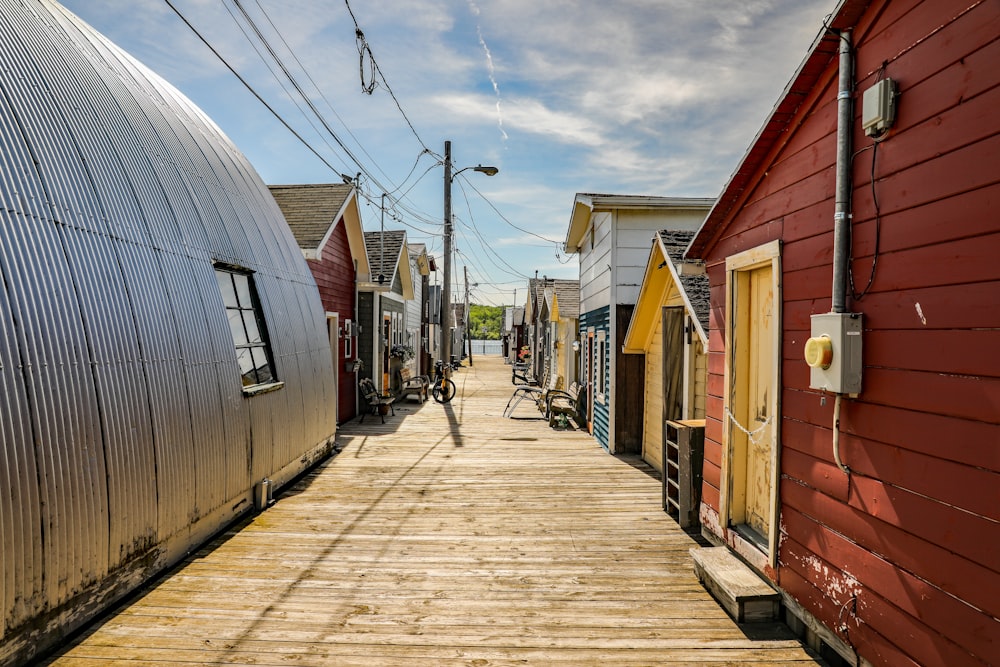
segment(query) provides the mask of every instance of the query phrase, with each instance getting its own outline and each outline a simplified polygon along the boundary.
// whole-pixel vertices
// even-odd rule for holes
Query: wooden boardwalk
[[[404,403],[383,424],[371,417],[344,425],[338,435],[345,449],[284,491],[270,509],[234,527],[106,619],[48,664],[61,667],[200,665],[330,666],[413,665],[668,665],[685,664],[768,665],[817,664],[782,625],[759,628],[753,640],[731,621],[694,577],[689,549],[697,544],[660,509],[660,483],[640,460],[610,457],[585,432],[552,430],[539,419],[505,419],[500,415],[512,390],[508,368],[496,358],[474,358],[475,366],[456,373],[459,395],[451,405]],[[521,417],[538,416],[523,407]]]

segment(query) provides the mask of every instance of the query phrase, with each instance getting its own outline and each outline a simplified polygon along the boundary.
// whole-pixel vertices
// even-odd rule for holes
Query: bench
[[[390,412],[394,417],[394,411],[393,404],[395,400],[395,396],[382,394],[375,386],[374,382],[369,378],[361,378],[359,381],[359,389],[364,399],[368,404],[369,408],[367,412],[362,414],[362,423],[367,413],[378,414],[384,424],[384,417],[386,412]]]
[[[559,416],[564,415],[568,416],[579,426],[583,426],[586,419],[586,412],[585,405],[586,395],[585,386],[574,381],[567,390],[551,390],[545,398],[545,404],[543,413],[547,416],[550,427],[555,426]]]
[[[420,402],[426,402],[428,396],[428,392],[430,381],[428,377],[423,375],[414,376],[409,368],[405,368],[398,369],[399,385],[399,389],[396,395],[397,398],[409,397],[415,395]]]

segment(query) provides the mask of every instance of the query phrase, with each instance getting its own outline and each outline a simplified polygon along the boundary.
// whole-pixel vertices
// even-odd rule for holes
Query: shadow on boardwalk
[[[508,370],[498,359],[477,357],[475,366],[456,373],[459,394],[450,405],[404,403],[393,418],[348,422],[338,434],[344,451],[321,464],[281,494],[273,507],[227,532],[95,628],[51,663],[61,667],[83,665],[459,665],[816,664],[781,625],[759,628],[752,639],[727,617],[695,579],[688,550],[697,544],[660,509],[660,484],[640,460],[610,457],[585,432],[551,430],[543,420],[504,419],[501,413],[512,390]]]

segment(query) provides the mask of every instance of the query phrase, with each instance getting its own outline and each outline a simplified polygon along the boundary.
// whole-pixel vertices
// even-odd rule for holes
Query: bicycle
[[[442,404],[450,402],[457,392],[456,384],[450,379],[446,375],[443,362],[439,359],[435,364],[435,374],[432,385],[431,393],[435,401]]]

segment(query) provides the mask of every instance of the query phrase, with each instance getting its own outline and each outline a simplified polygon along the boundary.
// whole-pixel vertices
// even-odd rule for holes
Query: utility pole
[[[452,212],[452,182],[455,176],[468,169],[490,176],[496,175],[499,171],[496,167],[479,165],[472,167],[466,167],[453,173],[453,165],[451,153],[451,143],[449,139],[445,144],[444,167],[444,263],[442,293],[442,358],[446,364],[450,363],[452,347],[451,333],[452,319],[453,315],[451,305],[451,272],[453,235]]]
[[[463,266],[464,272],[465,294],[465,328],[464,326],[465,335],[468,341],[468,350],[469,362],[470,368],[473,364],[472,351],[472,344],[471,331],[469,326],[470,316],[469,287],[467,265]]]
[[[451,272],[452,250],[452,195],[451,191],[452,175],[451,140],[445,141],[444,156],[444,261],[443,275],[441,314],[442,340],[442,359],[446,365],[451,363],[451,324],[452,320],[451,303]]]

